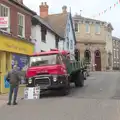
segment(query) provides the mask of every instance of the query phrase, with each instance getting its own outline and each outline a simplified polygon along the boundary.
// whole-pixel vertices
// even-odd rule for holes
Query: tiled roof
[[[47,15],[49,16],[43,19],[46,21],[51,27],[52,25],[53,30],[61,37],[64,38],[65,36],[65,31],[68,17],[68,13],[59,13],[61,14],[57,14]]]
[[[37,19],[40,23],[44,25],[53,32],[59,36],[60,35],[55,32],[57,31],[53,31],[55,30],[48,24],[49,23],[44,20],[44,19],[37,15],[33,16],[33,18]]]

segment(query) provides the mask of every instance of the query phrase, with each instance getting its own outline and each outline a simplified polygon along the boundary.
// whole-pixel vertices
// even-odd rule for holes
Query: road
[[[54,93],[49,96],[47,95],[42,98],[39,100],[31,100],[27,101],[27,100],[20,100],[18,106],[8,106],[6,105],[0,108],[0,119],[7,120],[120,120],[120,73],[118,72],[94,72],[96,73],[92,73],[90,77],[85,81],[85,85],[84,88],[74,88],[74,86],[71,86],[71,93],[67,96],[63,97],[58,95],[59,96],[54,96]]]

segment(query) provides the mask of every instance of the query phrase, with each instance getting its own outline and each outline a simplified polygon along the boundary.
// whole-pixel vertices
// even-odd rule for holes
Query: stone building
[[[112,37],[113,45],[113,69],[116,69],[114,70],[120,69],[120,38],[114,37]]]
[[[90,61],[92,70],[95,71],[105,71],[106,69],[107,68],[112,69],[113,64],[112,61],[112,32],[113,28],[111,24],[106,22],[92,19],[83,17],[79,15],[75,15],[73,18],[74,23],[74,27],[76,34],[77,46],[76,44],[77,49],[79,49],[80,54],[80,58],[82,58],[86,57]]]

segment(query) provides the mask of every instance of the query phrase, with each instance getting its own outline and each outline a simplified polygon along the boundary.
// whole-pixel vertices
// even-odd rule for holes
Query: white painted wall
[[[75,43],[74,36],[72,29],[72,24],[70,20],[70,15],[68,15],[68,19],[66,27],[65,37],[64,48],[66,50],[67,50],[72,54],[74,54],[75,47]],[[69,42],[69,47],[67,47],[67,37]]]
[[[45,43],[41,41],[41,26],[39,25],[35,25],[37,26],[32,26],[31,33],[31,35],[32,39],[36,39],[35,47],[35,51],[33,52],[40,52],[41,50],[46,51],[50,51],[48,50],[52,49],[56,48],[55,43],[55,35],[48,30],[47,31],[46,38],[46,42]]]

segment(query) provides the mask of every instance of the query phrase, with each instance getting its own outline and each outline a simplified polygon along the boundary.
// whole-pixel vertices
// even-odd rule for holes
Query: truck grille
[[[35,81],[36,86],[37,84],[40,85],[49,85],[50,83],[50,82],[49,78],[36,78]]]

